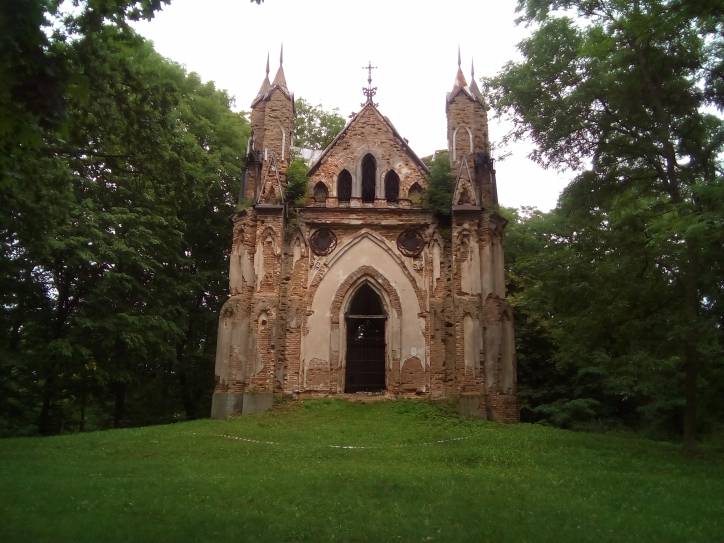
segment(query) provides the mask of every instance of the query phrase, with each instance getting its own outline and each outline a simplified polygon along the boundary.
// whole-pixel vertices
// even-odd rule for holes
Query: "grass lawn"
[[[326,400],[286,403],[268,413],[225,421],[203,420],[179,424],[44,438],[0,439],[0,542],[229,541],[585,541],[724,542],[724,461],[712,453],[696,459],[684,459],[675,445],[612,435],[568,432],[534,425],[504,425],[459,418],[439,406],[419,401],[378,402],[365,404]]]

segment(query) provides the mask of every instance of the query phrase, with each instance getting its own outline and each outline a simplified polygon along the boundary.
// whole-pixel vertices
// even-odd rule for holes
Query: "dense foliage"
[[[533,26],[532,36],[520,44],[523,61],[508,64],[497,77],[487,82],[493,106],[514,122],[512,137],[530,136],[538,145],[534,157],[544,164],[585,169],[564,192],[557,210],[548,217],[534,217],[525,224],[534,251],[523,256],[516,271],[521,277],[519,300],[527,325],[540,329],[553,346],[555,369],[569,377],[567,390],[555,392],[540,382],[548,397],[535,408],[542,415],[551,405],[589,417],[601,416],[668,421],[670,429],[682,416],[686,444],[692,447],[699,411],[711,418],[721,413],[723,295],[724,191],[721,156],[724,149],[724,123],[706,108],[723,108],[724,26],[720,8],[711,3],[652,0],[621,2],[614,0],[521,0],[522,19]]]
[[[307,177],[308,167],[304,160],[298,158],[291,161],[287,169],[286,178],[287,184],[285,198],[288,203],[292,205],[301,205],[307,195],[307,187],[308,181]]]
[[[50,4],[22,4],[13,15],[35,33],[36,43],[13,61],[24,68],[3,84],[2,173],[0,192],[0,423],[0,433],[51,432],[116,425],[139,424],[207,414],[217,313],[226,291],[225,269],[230,233],[228,221],[238,189],[248,128],[245,118],[230,111],[230,97],[159,56],[150,45],[127,28],[124,19],[160,3],[87,2],[46,39],[44,20],[51,20]],[[17,101],[22,89],[36,86],[41,97]]]
[[[615,427],[624,425],[657,437],[673,438],[681,433],[685,400],[678,349],[672,346],[672,324],[681,305],[676,290],[656,265],[656,248],[648,245],[644,229],[632,228],[616,214],[609,227],[574,220],[566,209],[567,199],[564,195],[558,209],[546,214],[531,210],[504,210],[509,222],[506,238],[506,259],[509,269],[509,293],[516,312],[516,323],[519,388],[523,421],[544,421],[562,427]],[[708,345],[704,336],[698,339],[701,350],[711,349],[712,360],[701,374],[699,430],[710,431],[724,418],[724,373],[716,340]]]
[[[453,182],[454,182],[450,164],[448,151],[438,151],[429,162],[428,167],[429,167],[428,186],[424,196],[426,207],[430,208],[443,218],[450,216],[452,210]]]
[[[338,114],[337,109],[330,111],[325,110],[322,105],[313,106],[302,98],[295,99],[294,143],[295,147],[310,149],[325,149],[342,130],[345,126],[346,122],[344,118]]]

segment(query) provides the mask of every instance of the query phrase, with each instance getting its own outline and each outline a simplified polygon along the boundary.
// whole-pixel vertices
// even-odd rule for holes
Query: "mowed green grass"
[[[286,403],[267,413],[224,421],[203,420],[171,425],[53,437],[0,440],[0,542],[161,541],[536,541],[673,541],[724,542],[724,463],[711,452],[699,458],[685,459],[675,445],[612,435],[568,432],[529,424],[503,425],[458,417],[442,407],[419,401],[378,402],[365,404],[325,400]]]

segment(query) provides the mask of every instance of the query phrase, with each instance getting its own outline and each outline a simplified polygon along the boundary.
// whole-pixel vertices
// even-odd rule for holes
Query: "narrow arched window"
[[[385,197],[388,202],[397,202],[399,195],[399,187],[400,181],[399,177],[394,170],[391,170],[386,174],[384,183],[385,191]]]
[[[374,202],[375,198],[376,172],[376,163],[375,158],[370,154],[366,154],[362,161],[362,202]]]
[[[316,203],[325,203],[328,195],[328,190],[325,184],[320,181],[315,185],[313,193],[314,195],[314,199]]]
[[[414,183],[410,188],[408,192],[408,197],[412,204],[417,205],[421,205],[423,198],[423,189],[418,183]]]
[[[339,173],[337,180],[337,196],[339,202],[349,202],[351,198],[352,190],[352,178],[350,173],[345,169]]]

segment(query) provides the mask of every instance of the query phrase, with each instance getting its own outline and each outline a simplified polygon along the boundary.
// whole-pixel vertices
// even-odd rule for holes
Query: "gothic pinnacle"
[[[458,68],[456,76],[455,83],[453,88],[463,88],[467,86],[464,75],[462,71],[461,64],[461,59],[460,48],[458,45]]]

